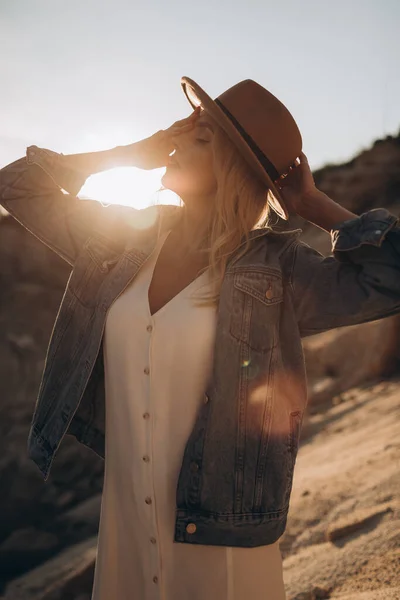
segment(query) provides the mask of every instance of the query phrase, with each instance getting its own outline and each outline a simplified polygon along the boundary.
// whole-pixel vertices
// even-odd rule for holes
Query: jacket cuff
[[[89,175],[86,175],[82,172],[70,167],[67,162],[68,158],[61,153],[59,153],[32,145],[27,148],[26,153],[26,160],[28,164],[36,164],[49,176],[57,186],[69,193],[76,196],[85,183]]]
[[[364,244],[368,244],[380,247],[388,231],[398,224],[399,218],[392,214],[386,208],[376,208],[366,212],[355,218],[344,221],[331,229],[332,252],[346,252],[357,248]]]

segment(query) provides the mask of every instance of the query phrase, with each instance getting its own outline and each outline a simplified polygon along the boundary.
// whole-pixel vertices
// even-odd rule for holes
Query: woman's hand
[[[278,188],[288,209],[289,213],[294,213],[301,214],[303,204],[309,196],[314,194],[317,190],[309,165],[307,157],[302,151],[300,155],[300,162],[295,166],[290,168],[288,175],[283,179],[279,179],[274,182]]]
[[[135,155],[134,164],[137,167],[145,170],[149,170],[166,166],[170,155],[175,148],[172,139],[192,129],[196,120],[200,113],[200,107],[197,107],[190,116],[177,121],[166,130],[160,130],[151,136],[131,145]]]
[[[166,166],[170,154],[174,149],[173,138],[192,129],[201,110],[198,106],[190,116],[177,121],[166,130],[160,130],[148,138],[125,146],[118,146],[108,150],[66,155],[58,155],[56,160],[61,160],[65,165],[76,171],[81,172],[82,176],[86,178],[91,175],[112,168],[124,166],[131,166],[149,170]],[[46,152],[57,155],[57,153],[47,150]]]
[[[289,174],[283,179],[279,179],[275,181],[287,206],[289,213],[294,213],[323,229],[330,233],[331,228],[344,221],[357,217],[357,215],[349,211],[337,203],[326,194],[316,187],[308,162],[306,155],[302,152],[300,155],[300,162],[290,169]]]

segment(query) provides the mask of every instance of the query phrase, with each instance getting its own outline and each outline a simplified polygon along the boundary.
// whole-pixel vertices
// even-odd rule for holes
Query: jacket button
[[[193,523],[189,523],[186,527],[186,529],[187,533],[192,534],[197,530],[196,525]]]
[[[273,296],[273,291],[270,287],[266,292],[265,295],[267,299],[271,299]]]
[[[144,462],[149,462],[150,460],[149,456],[148,455],[144,455],[142,458]]]
[[[156,539],[153,537],[151,537],[150,540],[152,544],[155,544],[156,543]]]
[[[152,502],[152,501],[150,497],[146,497],[145,500],[146,504],[151,504]]]
[[[156,576],[153,577],[153,582],[156,583],[158,582],[158,577]]]
[[[144,419],[148,419],[150,416],[148,412],[144,412],[146,413],[142,413],[144,414],[142,415]]]
[[[190,465],[190,468],[191,472],[197,472],[199,468],[198,464],[194,462],[193,461]]]

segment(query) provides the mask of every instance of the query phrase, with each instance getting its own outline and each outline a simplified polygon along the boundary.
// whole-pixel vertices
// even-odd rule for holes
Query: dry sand
[[[400,479],[400,420],[399,415],[400,379],[393,379],[373,386],[353,389],[336,398],[326,410],[310,416],[303,428],[306,439],[302,442],[297,459],[287,529],[281,540],[281,548],[284,559],[284,578],[287,591],[287,600],[321,600],[325,598],[339,598],[343,600],[400,600],[400,508],[399,501]]]

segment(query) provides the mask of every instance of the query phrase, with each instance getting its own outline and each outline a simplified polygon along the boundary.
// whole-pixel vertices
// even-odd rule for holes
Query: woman
[[[194,110],[191,116],[135,144],[102,152],[66,156],[31,146],[26,156],[0,171],[1,204],[18,220],[73,267],[52,334],[28,443],[28,452],[47,480],[51,463],[65,433],[71,434],[106,459],[93,600],[114,599],[281,600],[285,598],[279,540],[285,529],[301,425],[307,398],[301,337],[327,329],[372,320],[400,312],[400,239],[397,217],[380,208],[357,217],[316,189],[301,143],[301,137],[293,117],[279,100],[252,80],[241,81],[213,101],[194,81],[184,77],[181,84]],[[75,197],[88,175],[114,166],[129,165],[150,169],[168,164],[162,183],[181,197],[185,206],[157,206],[140,211],[120,206],[105,207]],[[283,231],[272,227],[271,208],[284,219],[295,212],[331,233],[333,256],[326,258],[297,239],[300,231]]]

